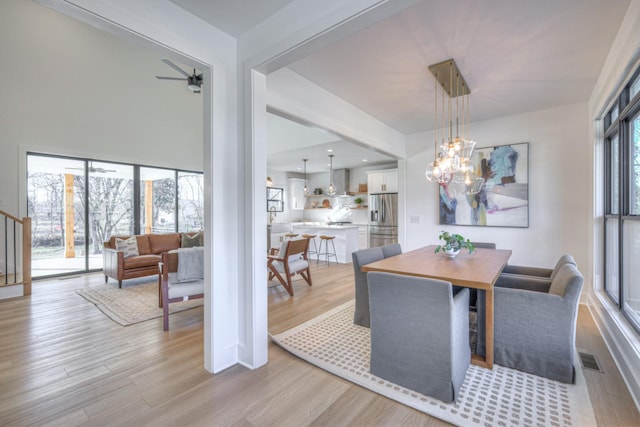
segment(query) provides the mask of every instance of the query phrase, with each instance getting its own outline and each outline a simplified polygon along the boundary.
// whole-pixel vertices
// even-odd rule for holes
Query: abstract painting
[[[459,225],[513,227],[529,227],[528,192],[528,142],[508,145],[496,146],[476,149],[472,157],[476,173],[485,179],[485,183],[477,194],[466,194],[464,187],[453,182],[449,184],[441,184],[439,190],[439,210],[440,224]]]

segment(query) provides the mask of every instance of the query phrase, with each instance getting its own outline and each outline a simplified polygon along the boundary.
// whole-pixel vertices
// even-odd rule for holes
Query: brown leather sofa
[[[120,289],[122,286],[122,281],[124,280],[158,274],[158,264],[161,260],[161,254],[181,247],[182,237],[181,233],[169,233],[167,234],[153,234],[136,236],[139,255],[125,258],[122,252],[116,251],[115,239],[119,238],[123,239],[131,236],[112,236],[109,241],[104,242],[103,259],[103,270],[106,283],[110,277],[118,281]],[[187,234],[192,235],[195,233],[188,233]]]

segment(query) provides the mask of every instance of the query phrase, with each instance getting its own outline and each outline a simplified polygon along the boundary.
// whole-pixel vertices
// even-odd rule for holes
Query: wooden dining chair
[[[292,277],[298,274],[306,281],[309,286],[313,286],[309,267],[308,254],[309,238],[302,239],[288,240],[283,241],[281,247],[276,254],[272,254],[268,256],[267,266],[269,271],[269,280],[272,280],[275,276],[278,280],[292,297],[294,294],[292,283]]]

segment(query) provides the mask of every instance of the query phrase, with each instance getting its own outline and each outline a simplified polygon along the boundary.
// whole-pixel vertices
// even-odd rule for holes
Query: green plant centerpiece
[[[445,241],[445,244],[437,246],[435,250],[435,253],[442,251],[448,256],[454,257],[462,249],[467,249],[470,255],[474,251],[475,247],[470,241],[469,239],[465,239],[462,235],[454,233],[450,233],[446,231],[442,231],[439,236],[439,240]]]
[[[362,198],[358,197],[354,199],[354,203],[355,203],[357,207],[360,207],[362,204],[364,200]]]

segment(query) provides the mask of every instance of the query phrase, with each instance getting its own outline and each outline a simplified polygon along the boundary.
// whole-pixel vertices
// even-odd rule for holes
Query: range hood
[[[336,188],[336,196],[344,195],[348,191],[349,181],[349,169],[334,169],[333,172],[333,183]]]

